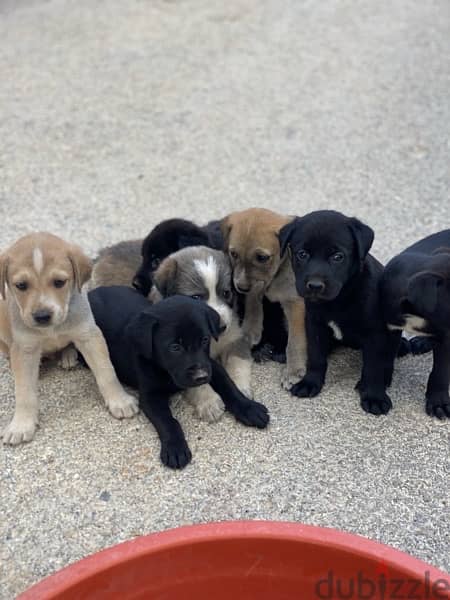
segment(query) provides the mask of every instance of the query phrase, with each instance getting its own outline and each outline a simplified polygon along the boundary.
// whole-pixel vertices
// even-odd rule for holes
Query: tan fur
[[[306,336],[304,326],[304,302],[296,292],[294,275],[287,254],[281,259],[278,235],[281,228],[293,219],[266,209],[252,208],[243,211],[232,213],[222,221],[221,228],[225,243],[225,248],[228,252],[233,266],[233,280],[237,289],[246,289],[246,315],[243,325],[244,332],[253,346],[261,339],[263,320],[262,298],[266,295],[270,300],[280,302],[284,310],[288,324],[287,368],[283,383],[287,388],[297,381],[304,367],[306,348]],[[268,260],[262,263],[257,260],[259,255],[267,256]]]
[[[94,264],[91,281],[89,286],[91,289],[102,286],[119,285],[131,286],[134,277],[141,263],[141,254],[142,238],[135,240],[127,240],[100,250],[99,255]]]
[[[3,438],[5,443],[16,444],[33,439],[38,420],[37,381],[41,356],[66,348],[72,341],[82,353],[95,376],[106,403],[116,417],[131,416],[137,412],[136,400],[126,394],[118,381],[110,361],[107,347],[102,334],[94,321],[85,292],[81,291],[91,272],[91,263],[79,247],[68,243],[50,233],[36,233],[24,236],[0,256],[0,288],[3,298],[0,302],[0,350],[9,353],[15,381],[16,403],[14,418],[5,431]],[[45,311],[51,318],[45,327],[38,324],[35,319],[37,311]],[[26,290],[17,287],[26,285]]]

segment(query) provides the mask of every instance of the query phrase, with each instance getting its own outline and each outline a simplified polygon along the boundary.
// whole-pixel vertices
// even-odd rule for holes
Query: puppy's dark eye
[[[169,345],[169,351],[173,353],[179,353],[182,351],[182,347],[180,344],[174,343]]]
[[[334,262],[339,263],[343,261],[344,259],[344,254],[341,252],[336,252],[331,256],[331,260]]]
[[[299,250],[298,252],[297,250],[295,257],[296,255],[297,260],[302,261],[304,261],[308,259],[309,258],[309,254],[307,251],[303,250]]]
[[[238,253],[234,250],[230,250],[229,253],[231,258],[233,259],[237,259],[238,257]]]
[[[210,341],[210,338],[207,336],[206,336],[202,338],[202,342],[201,342],[203,347],[207,347]]]
[[[261,254],[257,254],[256,257],[257,262],[262,263],[267,263],[270,257],[269,255]]]
[[[156,257],[152,259],[151,264],[151,268],[153,271],[157,269],[159,266],[161,262],[159,258]]]
[[[223,290],[222,295],[225,300],[228,301],[231,299],[232,295],[232,294],[231,290]]]
[[[18,290],[22,291],[26,291],[28,288],[28,283],[24,281],[23,281],[15,284],[15,286]]]
[[[192,299],[197,300],[203,300],[204,298],[204,296],[200,294],[195,294],[191,296]]]
[[[57,279],[56,278],[53,282],[54,287],[59,289],[64,287],[66,283],[67,280]]]

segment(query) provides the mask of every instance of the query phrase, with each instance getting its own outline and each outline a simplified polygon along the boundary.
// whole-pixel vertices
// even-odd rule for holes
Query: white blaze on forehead
[[[43,268],[44,264],[43,255],[41,249],[37,247],[33,248],[33,252],[32,256],[34,269],[36,270],[37,274],[40,274]]]
[[[221,318],[222,324],[228,326],[232,318],[232,312],[230,308],[222,299],[217,297],[217,287],[219,275],[219,266],[213,256],[209,256],[206,260],[197,259],[193,261],[197,271],[203,279],[205,286],[209,293],[208,305],[212,307],[218,313]]]
[[[199,260],[201,259],[194,260],[194,264],[198,272],[202,277],[204,281],[205,285],[209,292],[209,297],[216,296],[216,288],[218,281],[218,266],[213,256],[208,256],[207,260]]]

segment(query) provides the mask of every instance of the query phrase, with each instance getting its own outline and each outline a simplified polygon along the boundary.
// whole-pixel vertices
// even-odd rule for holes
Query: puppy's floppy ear
[[[229,240],[230,235],[232,227],[231,218],[233,214],[231,214],[221,220],[220,225],[220,229],[223,239],[223,250],[226,251],[228,250]]]
[[[295,217],[292,221],[283,226],[278,233],[278,237],[280,245],[280,256],[283,256],[290,241],[292,235],[295,229],[300,225],[301,221],[300,217]]]
[[[4,253],[0,255],[0,295],[3,300],[6,300],[6,289],[9,257]]]
[[[139,353],[146,358],[151,359],[153,352],[153,339],[156,327],[158,323],[158,318],[147,310],[145,310],[135,317],[127,326],[125,331],[128,338],[132,341],[134,346],[137,348]]]
[[[360,261],[361,267],[372,245],[374,238],[374,231],[355,217],[349,219],[349,226],[355,242],[358,259]]]
[[[167,297],[176,294],[176,276],[178,268],[177,262],[174,258],[170,257],[165,258],[153,275],[153,282],[163,297]]]
[[[92,270],[92,262],[84,253],[78,245],[71,245],[68,256],[71,263],[74,275],[74,280],[79,292],[82,288],[82,287],[90,278]]]
[[[203,304],[206,310],[206,317],[210,333],[214,338],[217,342],[219,336],[223,329],[221,325],[220,318],[219,314],[207,304]]]
[[[438,291],[443,282],[443,278],[439,275],[431,272],[422,272],[411,278],[408,284],[408,288],[407,299],[417,311],[424,317],[435,311],[438,299]]]

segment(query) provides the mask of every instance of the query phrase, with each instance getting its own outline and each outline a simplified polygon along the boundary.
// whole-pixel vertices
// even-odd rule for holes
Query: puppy
[[[36,233],[24,236],[0,256],[0,349],[9,354],[15,381],[16,404],[14,417],[3,434],[3,442],[14,445],[33,439],[38,421],[38,400],[37,389],[40,359],[42,355],[58,351],[73,343],[83,356],[95,375],[99,388],[111,413],[118,418],[133,416],[138,410],[136,401],[123,390],[112,367],[104,339],[92,316],[86,295],[81,288],[90,276],[91,264],[79,247],[72,245],[49,233]],[[69,347],[69,351],[73,358],[75,349]]]
[[[420,353],[429,349],[433,349],[433,368],[428,380],[426,394],[426,414],[442,419],[450,417],[450,400],[449,396],[450,374],[450,228],[427,237],[407,248],[387,264],[382,278],[381,293],[385,317],[390,330],[405,330],[420,336],[411,340],[412,353]]]
[[[227,409],[240,421],[246,425],[264,428],[270,422],[266,407],[245,397],[234,384],[220,364],[209,356],[211,338],[218,339],[221,328],[219,314],[205,303],[184,296],[173,296],[150,307],[145,298],[136,291],[126,287],[116,286],[95,289],[89,293],[89,300],[97,323],[104,333],[112,361],[120,379],[126,384],[139,390],[139,401],[141,408],[157,430],[161,444],[161,460],[167,467],[182,468],[191,461],[191,453],[179,423],[172,415],[169,405],[170,396],[180,391],[209,383],[221,397]]]
[[[154,286],[149,296],[150,300],[157,302],[164,298],[177,294],[187,296],[205,302],[219,314],[223,331],[217,340],[211,340],[211,356],[222,363],[230,376],[244,394],[251,397],[251,356],[249,344],[244,337],[235,308],[235,296],[233,292],[230,262],[224,252],[201,246],[195,246],[180,250],[167,257],[153,274]],[[208,385],[203,385],[188,392],[188,396],[194,405],[200,418],[212,422],[219,419],[224,409],[224,405],[218,394]]]
[[[288,390],[297,381],[304,366],[306,350],[306,340],[304,328],[304,303],[296,292],[294,275],[288,257],[280,255],[279,231],[293,218],[284,216],[265,209],[253,208],[231,214],[222,221],[221,226],[225,249],[229,254],[233,270],[233,279],[236,290],[246,296],[243,329],[251,346],[258,344],[262,336],[264,314],[262,301],[264,296],[271,301],[280,303],[287,319],[288,335],[286,354],[286,369],[283,379],[283,384]]]
[[[157,269],[161,261],[172,253],[189,246],[203,245],[213,247],[220,247],[221,243],[219,225],[214,222],[202,228],[189,221],[182,219],[170,219],[161,222],[150,232],[144,240],[136,240],[124,241],[101,250],[93,268],[91,288],[102,286],[117,285],[132,285],[147,297],[151,289],[153,272]]]
[[[368,253],[375,237],[372,229],[355,218],[350,218],[334,211],[317,211],[300,218],[296,218],[280,230],[280,238],[282,254],[289,246],[298,294],[306,300],[307,367],[305,377],[291,389],[292,393],[300,397],[314,397],[320,392],[324,383],[327,367],[327,356],[336,340],[353,348],[361,348],[363,356],[363,369],[358,387],[362,409],[375,415],[386,414],[393,405],[385,390],[391,383],[394,360],[400,344],[400,332],[390,331],[385,323],[379,298],[379,286],[383,270],[382,265]]]

